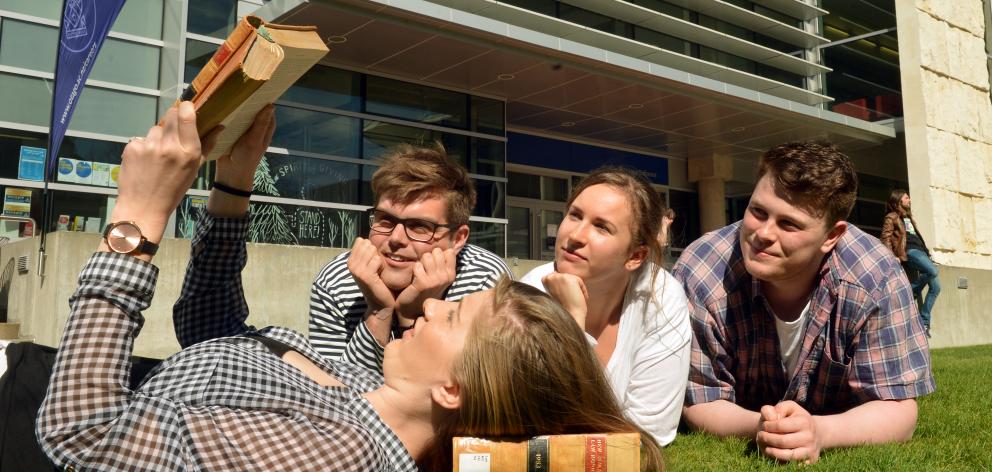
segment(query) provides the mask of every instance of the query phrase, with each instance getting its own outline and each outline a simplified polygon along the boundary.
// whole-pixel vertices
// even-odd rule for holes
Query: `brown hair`
[[[793,203],[816,216],[825,216],[828,227],[847,218],[853,208],[857,193],[858,178],[852,161],[834,146],[826,142],[790,142],[773,147],[762,155],[757,174],[758,181],[768,173],[777,190],[785,191]]]
[[[894,189],[891,193],[887,203],[887,212],[894,212],[901,216],[911,216],[911,210],[902,207],[901,200],[903,196],[908,194],[907,190],[899,189]]]
[[[460,358],[453,367],[453,374],[462,391],[462,403],[458,411],[445,418],[436,432],[434,443],[421,463],[423,470],[452,471],[452,436],[514,439],[543,435],[594,433],[640,432],[642,445],[642,471],[660,470],[663,466],[660,448],[651,435],[625,418],[599,363],[589,346],[582,330],[570,315],[546,294],[528,285],[503,277],[494,288],[493,316],[479,319],[473,323]]]
[[[420,147],[407,144],[398,145],[386,158],[381,167],[372,176],[372,188],[376,201],[382,198],[387,198],[396,203],[406,205],[433,196],[441,197],[447,204],[447,223],[454,225],[467,225],[472,211],[476,203],[476,191],[472,180],[464,168],[448,156],[443,147],[437,142],[433,148]]]
[[[640,173],[628,168],[616,166],[605,166],[594,171],[579,182],[570,195],[566,207],[570,207],[576,198],[587,188],[600,184],[607,185],[625,194],[629,202],[632,213],[632,224],[630,229],[632,235],[631,250],[641,246],[646,246],[648,253],[647,260],[654,263],[656,268],[661,267],[662,257],[662,249],[657,240],[657,235],[660,228],[662,211],[665,207],[658,192],[653,189],[647,179]]]

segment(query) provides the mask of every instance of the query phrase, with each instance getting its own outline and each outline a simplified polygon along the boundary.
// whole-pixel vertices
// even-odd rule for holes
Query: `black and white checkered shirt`
[[[302,335],[286,328],[253,329],[243,324],[246,312],[239,274],[245,262],[245,251],[232,251],[224,244],[214,247],[203,240],[239,235],[247,226],[247,220],[214,220],[207,218],[193,243],[194,252],[176,314],[186,346],[194,338],[198,343],[168,358],[153,370],[137,390],[127,389],[132,347],[143,321],[141,311],[151,303],[158,272],[156,267],[127,255],[95,253],[80,274],[79,287],[71,299],[71,314],[60,345],[51,383],[38,420],[37,433],[45,451],[58,465],[83,470],[286,470],[415,471],[414,461],[362,394],[382,385],[382,377],[356,366],[329,361],[317,354]],[[287,344],[343,383],[346,387],[322,387],[272,353],[261,341],[247,333]]]
[[[363,321],[367,306],[364,296],[347,267],[349,251],[333,259],[317,274],[311,288],[309,326],[310,341],[319,353],[331,359],[340,359],[381,373],[384,349],[378,343]],[[472,293],[492,288],[503,275],[510,276],[510,271],[502,259],[493,253],[475,245],[466,244],[459,253],[456,260],[456,279],[444,292],[444,300],[456,301]]]

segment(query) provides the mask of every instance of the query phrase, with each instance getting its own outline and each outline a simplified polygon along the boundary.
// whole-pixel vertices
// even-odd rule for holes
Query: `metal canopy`
[[[346,0],[326,1],[274,0],[258,13],[279,23],[316,25],[324,38],[329,40],[331,51],[322,63],[394,78],[506,100],[507,129],[626,148],[683,159],[718,153],[753,162],[761,151],[788,140],[827,139],[849,151],[874,146],[896,135],[892,127],[871,123],[666,67],[623,67],[622,57],[582,44],[538,33],[429,2],[391,0],[388,5],[375,0]]]

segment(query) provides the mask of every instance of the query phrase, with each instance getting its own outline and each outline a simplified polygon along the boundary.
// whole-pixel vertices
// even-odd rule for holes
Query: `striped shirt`
[[[723,399],[753,411],[786,400],[794,400],[812,414],[829,414],[841,412],[868,401],[915,398],[935,391],[928,345],[910,287],[899,261],[874,237],[851,225],[824,262],[812,293],[810,322],[803,338],[795,372],[790,376],[782,362],[772,310],[762,293],[761,282],[745,271],[739,242],[740,222],[702,236],[684,251],[672,273],[684,285],[688,297],[694,335],[686,402],[687,406]]]
[[[347,267],[347,262],[350,252],[346,252],[333,259],[317,274],[311,288],[309,326],[310,342],[319,353],[330,359],[340,359],[381,373],[384,348],[380,346],[363,321],[367,306],[364,296]],[[493,253],[475,245],[466,244],[456,257],[456,278],[443,295],[444,300],[456,301],[472,293],[492,288],[503,275],[510,276],[510,272],[503,260]]]
[[[186,345],[197,328],[220,335],[216,328],[223,325],[226,337],[196,336],[201,342],[172,356],[153,369],[136,390],[127,389],[133,344],[144,320],[140,312],[148,307],[153,296],[159,269],[131,256],[109,253],[95,253],[80,273],[79,287],[70,300],[71,312],[58,352],[49,389],[39,415],[36,433],[46,453],[61,467],[83,470],[287,470],[414,471],[417,467],[397,436],[388,428],[362,394],[382,385],[382,376],[359,367],[327,360],[315,352],[302,334],[281,327],[256,330],[242,323],[247,315],[239,276],[246,260],[243,239],[248,220],[213,220],[206,218],[193,241],[193,255],[175,314]],[[285,343],[343,383],[345,387],[323,387],[272,353],[258,337]]]

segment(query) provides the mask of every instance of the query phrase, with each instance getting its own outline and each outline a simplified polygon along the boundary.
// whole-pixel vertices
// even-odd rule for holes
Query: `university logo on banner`
[[[50,175],[58,156],[59,148],[80,95],[101,47],[125,0],[64,0],[60,34],[60,39],[56,70],[49,139],[49,150],[46,177]]]

